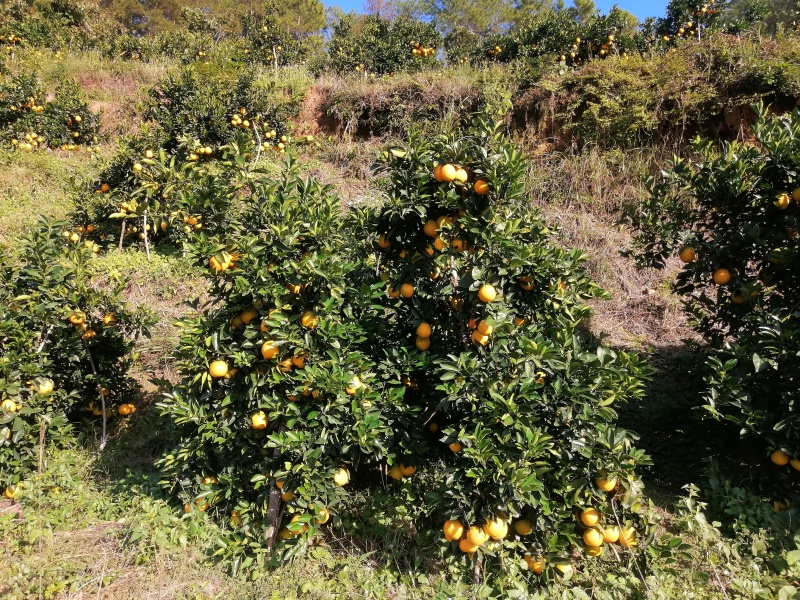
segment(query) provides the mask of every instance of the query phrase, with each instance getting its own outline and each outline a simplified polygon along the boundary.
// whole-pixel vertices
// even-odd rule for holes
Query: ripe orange
[[[473,187],[474,191],[479,195],[487,195],[489,192],[489,186],[487,182],[479,179],[475,183]]]
[[[583,535],[583,539],[584,543],[588,546],[594,547],[598,547],[602,546],[603,542],[603,536],[598,530],[594,529],[587,529]]]
[[[715,284],[720,285],[724,285],[728,283],[731,279],[731,273],[726,269],[722,268],[716,270],[713,275],[713,280]]]
[[[462,450],[462,446],[459,442],[455,442],[451,444],[449,444],[449,449],[455,453],[460,453]]]
[[[480,333],[488,336],[493,333],[493,325],[488,324],[484,319],[477,324],[477,329]]]
[[[301,326],[311,329],[315,329],[318,325],[320,319],[314,313],[310,311],[305,311],[301,316]]]
[[[432,333],[432,328],[428,323],[424,322],[417,327],[416,332],[418,337],[425,338],[429,338]]]
[[[478,296],[480,300],[486,303],[490,303],[496,298],[497,294],[496,290],[492,285],[488,284],[484,284],[478,291]]]
[[[595,480],[597,487],[601,490],[607,492],[613,491],[616,487],[617,483],[616,479],[607,479],[605,475],[599,475]]]
[[[637,534],[635,530],[631,527],[625,527],[620,530],[619,540],[619,544],[624,548],[629,548],[637,544]]]
[[[257,430],[266,429],[268,422],[266,415],[263,411],[259,411],[251,415],[251,424],[252,428]]]
[[[261,349],[261,353],[264,359],[269,360],[273,359],[278,353],[279,349],[272,341],[268,340],[262,345]]]
[[[607,543],[614,543],[619,540],[620,532],[619,527],[615,526],[610,526],[612,527],[605,528],[603,532],[603,541]]]
[[[338,486],[342,487],[348,484],[350,480],[350,475],[346,468],[339,468],[334,475],[334,481]]]
[[[399,480],[402,479],[403,475],[402,471],[399,465],[393,465],[390,470],[390,474],[391,478],[395,480]]]
[[[590,546],[586,545],[584,548],[585,553],[589,556],[596,557],[601,555],[602,553],[602,547],[598,547]]]
[[[790,463],[790,456],[781,450],[776,450],[770,454],[770,458],[773,463],[779,466],[784,466]]]
[[[532,526],[531,522],[527,519],[520,519],[513,524],[514,528],[517,534],[523,536],[529,535],[532,531]]]
[[[466,538],[469,542],[477,547],[482,545],[487,542],[489,538],[489,534],[481,527],[474,525],[468,529]]]
[[[789,462],[790,466],[794,469],[800,471],[800,460],[796,459],[791,459]]]
[[[400,290],[395,290],[393,286],[392,287],[391,285],[387,287],[387,293],[390,298],[398,298],[400,295]]]
[[[592,527],[596,525],[599,521],[600,517],[600,513],[594,508],[588,508],[583,510],[580,517],[582,523],[588,527]]]
[[[428,220],[425,224],[423,228],[424,233],[428,236],[433,238],[437,238],[437,230],[438,226],[435,220]]]
[[[466,170],[465,169],[460,167],[456,171],[456,172],[454,180],[459,182],[464,183],[468,180],[468,174]]]
[[[447,520],[443,526],[443,531],[446,539],[450,542],[461,539],[464,533],[464,526],[459,520]]]
[[[279,361],[278,366],[279,371],[284,373],[288,373],[291,369],[293,365],[292,358],[287,358]]]
[[[431,343],[430,338],[417,337],[415,343],[416,347],[421,351],[427,351],[430,347]]]
[[[472,543],[468,538],[464,538],[459,541],[459,548],[463,553],[471,554],[477,551],[478,545]]]
[[[228,373],[228,367],[225,361],[219,360],[212,362],[209,367],[209,373],[212,377],[216,378],[220,378],[225,377]]]
[[[377,242],[378,246],[383,249],[388,249],[392,245],[391,241],[387,238],[386,234],[381,234],[378,239]]]
[[[300,354],[292,356],[291,361],[293,366],[299,369],[303,368],[305,363],[305,354]]]
[[[778,195],[774,203],[777,208],[781,210],[786,210],[789,206],[791,202],[791,199],[789,195],[785,193],[781,193],[783,194]]]
[[[405,283],[401,285],[400,290],[401,295],[405,298],[410,298],[413,296],[415,289],[413,285],[409,283]]]
[[[315,519],[316,523],[320,524],[324,524],[328,522],[330,518],[330,514],[327,507],[322,507],[319,511]]]
[[[534,559],[529,555],[525,555],[524,559],[531,571],[537,574],[541,574],[544,569],[544,561],[541,557]]]
[[[409,467],[404,466],[401,462],[400,468],[404,477],[408,477],[413,475],[416,471],[416,467],[412,466],[407,466]]]
[[[434,248],[439,251],[444,250],[447,246],[446,242],[441,238],[437,237],[434,242]]]
[[[484,531],[493,539],[498,541],[504,539],[508,534],[508,526],[506,522],[500,519],[495,519],[493,520],[488,520],[484,526]]]
[[[482,334],[478,329],[472,332],[472,336],[471,337],[472,341],[481,345],[484,346],[488,345],[490,338],[487,334]]]
[[[467,243],[461,239],[455,238],[451,241],[451,245],[456,252],[462,252],[466,251],[467,247]]]
[[[523,276],[517,280],[520,287],[525,291],[530,291],[534,289],[535,285],[532,277],[528,276]]]
[[[239,319],[242,324],[246,325],[258,317],[258,312],[255,308],[250,308],[245,310],[239,315]]]
[[[696,258],[696,253],[692,247],[686,247],[680,251],[679,257],[681,261],[687,264],[693,262]]]
[[[456,177],[457,169],[451,164],[446,164],[441,168],[441,173],[442,181],[447,182],[452,182]]]
[[[296,498],[297,496],[292,491],[288,491],[281,494],[281,500],[284,502],[289,502]]]
[[[443,177],[442,170],[443,165],[439,164],[437,164],[434,169],[434,177],[437,182],[442,182],[444,181]]]

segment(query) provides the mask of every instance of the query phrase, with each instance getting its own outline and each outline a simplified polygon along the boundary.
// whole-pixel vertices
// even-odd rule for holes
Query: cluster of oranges
[[[45,138],[42,135],[35,132],[30,132],[25,134],[24,138],[25,142],[21,142],[15,138],[11,140],[11,144],[25,150],[31,150],[40,146],[44,147],[46,142]]]
[[[95,226],[91,224],[84,226],[82,225],[77,228],[77,231],[72,232],[67,230],[63,231],[61,235],[67,240],[72,243],[79,243],[84,233],[91,233],[95,231]],[[89,240],[85,240],[83,244],[85,248],[90,250],[95,254],[99,254],[101,247]]]
[[[24,41],[24,39],[14,34],[9,34],[5,36],[0,35],[0,43],[4,43],[4,48],[7,52],[13,50],[14,46],[22,44]]]
[[[190,161],[195,161],[199,160],[200,156],[209,156],[213,154],[213,148],[210,146],[197,146],[189,155]],[[139,165],[140,169],[136,169],[136,165],[134,165],[134,170],[141,171],[141,165]]]
[[[232,254],[227,252],[223,252],[219,255],[214,255],[209,258],[209,266],[217,273],[221,273],[230,269],[235,269],[238,258],[237,254]]]
[[[419,42],[411,40],[410,44],[412,47],[412,53],[414,56],[425,57],[431,56],[436,52],[435,48],[431,47],[425,47]]]
[[[77,309],[72,311],[68,317],[67,317],[71,324],[75,326],[82,334],[82,339],[87,340],[94,338],[97,334],[96,329],[92,328],[88,322],[88,317],[85,312]],[[113,326],[116,322],[116,316],[112,313],[107,313],[102,318],[103,325],[108,327]]]
[[[775,464],[779,466],[783,466],[790,465],[794,470],[800,471],[800,459],[796,458],[792,458],[789,454],[781,450],[774,450],[770,456],[770,460]]]

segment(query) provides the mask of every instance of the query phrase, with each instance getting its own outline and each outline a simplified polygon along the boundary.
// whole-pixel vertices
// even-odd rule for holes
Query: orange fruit
[[[278,368],[281,372],[286,373],[290,371],[293,365],[293,361],[292,358],[287,358],[282,360],[278,364]]]
[[[334,481],[338,486],[342,487],[348,484],[350,480],[350,475],[346,468],[339,468],[334,475]]]
[[[437,182],[441,182],[444,181],[442,173],[442,169],[443,165],[439,164],[437,164],[434,169],[434,177]]]
[[[781,210],[786,210],[789,206],[791,202],[791,199],[789,195],[785,193],[781,193],[783,194],[778,195],[774,203],[777,208]]]
[[[525,536],[529,535],[532,531],[532,526],[531,522],[527,519],[520,519],[514,523],[513,527],[517,534],[521,536]]]
[[[428,323],[424,322],[417,327],[416,332],[418,337],[425,338],[429,338],[432,333],[432,328]]]
[[[324,524],[328,522],[330,518],[330,513],[327,507],[322,507],[319,511],[316,517],[315,521],[319,524]]]
[[[687,264],[693,262],[696,258],[696,253],[694,249],[690,247],[686,247],[680,251],[679,257],[681,261]]]
[[[475,183],[473,187],[474,191],[479,195],[487,195],[489,192],[489,186],[487,182],[479,179]]]
[[[451,444],[449,444],[449,449],[455,453],[460,453],[462,450],[462,446],[459,442],[455,442]]]
[[[278,353],[279,349],[272,341],[268,340],[262,345],[261,349],[261,353],[264,359],[269,360],[273,359]]]
[[[770,458],[773,463],[779,466],[784,466],[790,463],[790,456],[781,450],[776,450],[770,454]]]
[[[520,287],[525,291],[530,291],[534,289],[535,285],[532,277],[528,276],[523,276],[517,280]]]
[[[410,298],[413,296],[415,289],[413,285],[409,283],[405,283],[401,285],[400,290],[401,295],[405,298]]]
[[[303,368],[305,363],[305,354],[297,354],[299,355],[294,355],[291,359],[292,365],[296,367],[297,368]]]
[[[471,554],[477,551],[478,546],[470,541],[466,538],[464,538],[459,541],[459,548],[463,553]]]
[[[595,482],[598,488],[603,491],[608,492],[612,491],[616,488],[617,483],[616,479],[608,479],[603,475],[596,477]]]
[[[431,343],[429,338],[417,337],[415,343],[416,347],[421,351],[427,351],[430,347]]]
[[[715,284],[720,285],[724,285],[728,283],[731,279],[731,273],[726,269],[722,268],[716,270],[713,274],[713,280]]]
[[[637,534],[634,528],[628,527],[620,529],[619,542],[620,545],[625,548],[629,548],[637,544]]]
[[[466,538],[469,542],[477,547],[482,545],[487,542],[489,538],[489,534],[481,527],[474,525],[470,527],[467,533]]]
[[[397,480],[398,480],[402,479],[403,475],[401,467],[399,465],[396,465],[392,466],[389,473],[392,479]]]
[[[428,236],[433,238],[437,238],[437,230],[438,226],[435,220],[427,220],[423,228],[424,233]]]
[[[601,532],[595,529],[587,529],[583,535],[583,539],[584,543],[588,546],[594,547],[598,547],[602,546],[603,542],[603,536]]]
[[[602,547],[585,546],[584,549],[585,553],[589,556],[596,557],[601,555],[602,553]]]
[[[468,179],[468,175],[467,171],[463,168],[458,168],[455,175],[454,180],[463,183],[467,181]]]
[[[228,367],[225,361],[219,360],[212,362],[209,367],[209,373],[212,377],[216,378],[220,378],[225,377],[228,373]]]
[[[258,317],[258,311],[253,308],[244,310],[238,317],[242,324],[246,325]]]
[[[525,555],[525,561],[530,569],[532,571],[537,574],[541,574],[544,569],[544,561],[541,557],[534,560],[530,555]]]
[[[497,541],[504,539],[508,534],[508,526],[506,522],[496,518],[492,520],[488,520],[484,526],[484,531],[493,539]]]
[[[490,303],[496,298],[497,294],[496,290],[492,285],[488,284],[484,284],[478,291],[478,296],[480,300],[486,303]]]
[[[447,246],[446,242],[441,238],[437,237],[434,242],[434,247],[435,249],[440,251],[446,248]]]
[[[400,468],[404,477],[408,477],[413,475],[416,471],[416,467],[412,466],[407,466],[409,467],[404,466],[401,462]]]
[[[620,531],[619,527],[615,526],[610,526],[612,527],[605,528],[603,532],[603,541],[607,543],[614,543],[618,541],[620,535]]]
[[[588,508],[583,510],[580,517],[581,522],[588,527],[592,527],[596,525],[599,521],[600,517],[600,513],[594,508]]]
[[[477,331],[478,331],[482,334],[487,335],[491,335],[493,332],[493,326],[489,324],[484,320],[483,320],[478,323],[477,327]]]
[[[796,459],[791,459],[789,462],[790,466],[794,469],[800,471],[800,460]]]
[[[259,411],[251,415],[251,424],[253,429],[264,429],[268,426],[268,421],[266,415],[263,411]]]
[[[451,243],[451,245],[456,252],[462,252],[466,251],[467,247],[466,242],[458,238],[454,238]]]
[[[392,245],[391,241],[387,238],[386,234],[381,234],[378,239],[377,242],[378,246],[383,249],[388,249]]]
[[[456,520],[449,520],[444,523],[443,527],[443,531],[446,539],[451,542],[457,540],[461,539],[464,533],[464,526],[460,521]]]
[[[477,343],[483,346],[486,346],[490,340],[489,336],[481,333],[476,329],[472,334],[471,338],[473,342]]]
[[[446,164],[441,168],[441,173],[442,181],[447,182],[452,182],[456,177],[457,171],[455,167],[451,164]]]
[[[314,313],[310,311],[305,311],[301,316],[301,325],[307,328],[311,329],[315,329],[319,322],[319,318]]]

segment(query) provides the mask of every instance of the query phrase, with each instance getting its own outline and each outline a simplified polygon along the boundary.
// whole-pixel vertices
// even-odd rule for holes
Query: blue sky
[[[595,3],[602,12],[607,12],[614,4],[618,4],[620,7],[633,13],[641,20],[649,16],[663,16],[667,0],[595,0]],[[323,0],[326,6],[338,6],[347,11],[353,10],[360,11],[363,5],[363,0]],[[566,4],[571,6],[571,1],[567,1]]]

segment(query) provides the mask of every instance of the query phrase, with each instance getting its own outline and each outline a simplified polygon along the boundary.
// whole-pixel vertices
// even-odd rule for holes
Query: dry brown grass
[[[682,340],[695,337],[693,332],[687,327],[678,298],[670,293],[666,284],[679,267],[677,261],[670,263],[665,271],[636,269],[632,260],[620,254],[631,242],[630,232],[616,224],[624,204],[643,198],[646,193],[641,179],[659,163],[659,157],[653,153],[636,155],[589,150],[579,154],[540,154],[531,161],[528,176],[528,184],[533,204],[539,208],[547,222],[558,227],[557,238],[564,246],[578,248],[587,254],[587,269],[593,279],[611,295],[610,301],[596,301],[592,303],[595,313],[590,325],[593,332],[606,338],[607,343],[615,346],[642,349],[680,346]]]

